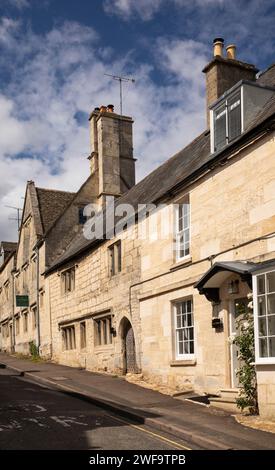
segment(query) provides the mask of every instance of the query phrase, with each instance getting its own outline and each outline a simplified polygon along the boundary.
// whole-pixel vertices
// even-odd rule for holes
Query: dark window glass
[[[85,224],[87,220],[87,216],[84,215],[84,208],[79,208],[78,214],[79,216],[79,224],[83,225]]]
[[[241,134],[241,104],[240,95],[238,95],[228,100],[228,121],[229,141],[233,140]]]
[[[222,148],[226,145],[226,109],[225,105],[215,111],[214,116],[214,141],[215,151],[216,151]]]

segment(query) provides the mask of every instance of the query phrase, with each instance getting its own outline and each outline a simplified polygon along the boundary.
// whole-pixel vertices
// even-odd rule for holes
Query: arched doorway
[[[130,322],[127,318],[123,318],[121,322],[121,331],[122,345],[123,367],[123,374],[130,373],[138,373],[138,368],[136,362],[136,353],[134,333],[132,326]]]

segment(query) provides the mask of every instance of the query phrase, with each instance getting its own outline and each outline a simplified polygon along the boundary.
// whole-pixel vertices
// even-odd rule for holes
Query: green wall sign
[[[28,307],[29,305],[29,296],[27,295],[16,295],[16,307]]]

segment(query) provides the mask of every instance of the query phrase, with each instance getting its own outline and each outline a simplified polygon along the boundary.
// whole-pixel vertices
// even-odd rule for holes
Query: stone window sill
[[[192,359],[188,360],[175,360],[170,362],[170,367],[177,367],[188,366],[192,366],[196,365],[197,362],[196,359]]]

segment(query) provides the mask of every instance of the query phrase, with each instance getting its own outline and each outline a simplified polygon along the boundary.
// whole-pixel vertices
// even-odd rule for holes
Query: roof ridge
[[[71,194],[76,194],[76,192],[72,191],[61,190],[57,189],[44,188],[40,187],[36,187],[36,190],[40,190],[53,192],[57,192]]]

